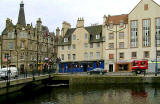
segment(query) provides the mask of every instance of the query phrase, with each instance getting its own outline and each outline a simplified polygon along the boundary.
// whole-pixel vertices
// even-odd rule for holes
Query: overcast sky
[[[85,21],[85,26],[89,26],[89,25],[97,23],[102,24],[103,20],[103,16],[108,14],[112,15],[127,14],[135,7],[140,0],[23,0],[24,4],[26,20],[26,23],[29,24],[32,22],[34,26],[35,24],[37,19],[40,17],[42,21],[42,24],[48,26],[50,31],[51,32],[55,31],[56,27],[62,27],[62,22],[65,21],[69,22],[72,26],[73,28],[74,26],[75,28],[78,17],[83,17]],[[2,32],[5,27],[5,21],[7,17],[11,19],[15,25],[17,22],[19,9],[19,5],[21,1],[22,0],[0,0],[0,32]],[[153,0],[155,1],[159,4],[160,4],[160,0]]]

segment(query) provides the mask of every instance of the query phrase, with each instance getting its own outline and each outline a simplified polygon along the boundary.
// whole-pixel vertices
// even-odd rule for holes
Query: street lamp
[[[157,76],[157,31],[155,37],[155,41],[156,53],[155,51],[156,55],[156,59],[155,70],[155,76]]]
[[[115,33],[116,33],[116,65],[117,63],[117,40],[118,42],[117,37],[117,33],[118,33],[125,29],[126,28],[126,24],[124,23],[123,25],[125,26],[123,28],[118,30],[118,25],[116,23],[115,27],[116,26],[115,28],[117,29],[113,30],[109,29],[108,27],[109,27],[111,26],[107,26],[107,29],[107,30],[112,32]],[[112,23],[111,23],[112,25],[114,24]],[[119,23],[119,25],[120,25],[120,24]]]
[[[11,85],[10,84],[10,70],[8,69],[11,59],[11,57],[9,56],[7,56],[7,86]]]
[[[61,58],[60,57],[56,59],[57,67],[57,71],[59,67],[58,68],[60,61],[61,63]]]

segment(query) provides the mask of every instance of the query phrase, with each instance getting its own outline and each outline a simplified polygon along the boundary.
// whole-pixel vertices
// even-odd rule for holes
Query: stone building
[[[99,67],[104,68],[103,51],[103,45],[104,39],[102,36],[102,25],[98,25],[85,27],[84,24],[84,19],[82,18],[78,18],[76,28],[71,28],[71,26],[69,23],[65,22],[64,21],[62,25],[61,36],[60,34],[56,34],[59,35],[58,44],[58,57],[62,58],[61,59],[61,62],[59,66],[60,70],[60,72],[84,72],[88,70],[92,70],[94,68]],[[56,32],[59,33],[59,30]]]
[[[53,68],[53,64],[54,42],[54,33],[50,33],[47,27],[42,25],[42,22],[40,18],[37,21],[35,29],[32,25],[32,23],[30,24],[26,24],[24,9],[24,5],[22,1],[20,4],[20,8],[19,12],[18,21],[16,25],[13,24],[11,19],[7,18],[6,22],[6,26],[2,33],[1,42],[1,67],[13,66],[18,68],[18,69],[20,73],[24,73],[26,71],[32,71],[33,69],[38,70],[36,69],[41,70],[45,69],[49,66],[52,66]],[[10,57],[10,63],[8,63],[8,57]]]
[[[111,72],[120,71],[131,71],[131,66],[133,65],[130,63],[134,60],[147,60],[151,62],[155,61],[156,57],[156,42],[157,42],[157,50],[158,61],[160,57],[160,47],[159,49],[160,40],[159,35],[160,37],[160,15],[158,12],[160,9],[160,5],[159,5],[155,2],[152,0],[141,0],[129,14],[113,16],[110,16],[104,17],[104,34],[106,38],[106,41],[104,47],[105,65],[105,69],[106,69]],[[157,41],[156,41],[155,36],[157,36]],[[147,70],[151,70],[153,69],[149,69]]]

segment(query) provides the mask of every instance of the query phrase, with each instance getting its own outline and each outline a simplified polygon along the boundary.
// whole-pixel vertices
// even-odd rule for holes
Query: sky
[[[26,23],[28,24],[32,23],[35,27],[36,22],[38,18],[41,18],[42,22],[42,24],[48,27],[50,32],[55,32],[57,27],[62,27],[62,22],[65,21],[69,22],[73,28],[76,26],[77,20],[79,17],[83,17],[85,22],[85,26],[89,26],[92,24],[102,24],[103,22],[103,16],[106,15],[114,15],[127,14],[141,1],[139,0],[23,0],[25,13]],[[15,24],[17,23],[19,10],[19,5],[22,0],[0,0],[0,32],[2,32],[5,27],[5,22],[7,17],[8,18],[12,19],[14,25]],[[159,4],[160,4],[160,0],[153,0]]]

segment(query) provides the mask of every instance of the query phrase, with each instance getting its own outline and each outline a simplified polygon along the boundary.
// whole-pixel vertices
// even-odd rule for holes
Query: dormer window
[[[22,30],[25,30],[24,26],[23,28],[22,26]]]
[[[100,39],[100,34],[98,34],[97,36],[96,34],[96,39]]]
[[[120,27],[123,27],[124,25],[124,21],[122,20],[120,20]]]
[[[68,42],[68,38],[64,38],[64,42]]]
[[[109,25],[109,28],[113,28],[113,21],[111,21]]]

